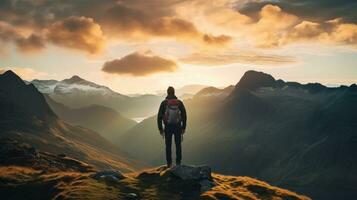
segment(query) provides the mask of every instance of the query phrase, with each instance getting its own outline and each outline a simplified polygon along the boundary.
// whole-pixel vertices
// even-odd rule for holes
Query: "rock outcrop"
[[[164,175],[167,175],[173,178],[177,178],[181,181],[185,182],[186,181],[193,182],[199,185],[200,187],[200,191],[203,192],[208,190],[212,188],[214,185],[213,179],[211,175],[211,168],[208,166],[200,166],[196,167],[194,166],[181,165],[173,167],[167,170]]]
[[[214,200],[227,199],[231,200],[236,199],[251,199],[255,200],[260,199],[302,200],[307,200],[311,198],[276,187],[272,186],[264,182],[252,178],[246,177],[226,176],[211,173],[211,168],[207,166],[190,166],[182,165],[169,168],[164,166],[150,170],[146,170],[138,174],[135,178],[139,181],[139,185],[144,186],[141,190],[144,190],[137,193],[139,197],[143,197],[143,194],[148,194],[144,192],[150,188],[155,188],[156,193],[154,197],[160,199],[167,199],[163,197],[171,197],[168,199],[187,199]],[[148,198],[151,196],[145,196]]]
[[[116,170],[107,170],[103,171],[100,171],[90,176],[91,177],[99,181],[103,181],[110,184],[114,184],[119,182],[121,180],[125,178],[125,177],[120,171]]]

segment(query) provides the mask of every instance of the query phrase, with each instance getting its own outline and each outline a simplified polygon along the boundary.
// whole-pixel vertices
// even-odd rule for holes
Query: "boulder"
[[[211,168],[208,166],[195,166],[179,165],[165,171],[164,176],[172,177],[178,179],[179,179],[189,184],[190,183],[198,184],[199,186],[200,191],[203,192],[210,190],[215,184],[214,185],[213,179],[211,175]]]
[[[138,195],[135,193],[129,193],[125,195],[125,199],[130,200],[135,200],[139,199]]]
[[[211,168],[208,166],[196,166],[178,165],[166,171],[166,172],[183,180],[193,180],[197,181],[204,180],[212,180],[211,172]]]
[[[93,178],[97,180],[102,181],[109,183],[116,183],[120,181],[120,180],[125,178],[125,177],[120,171],[116,170],[106,170],[104,171],[100,171],[90,176]]]
[[[215,183],[213,181],[209,180],[205,179],[207,180],[202,180],[199,182],[200,188],[200,190],[202,193],[207,191],[211,189],[211,188],[215,186]]]

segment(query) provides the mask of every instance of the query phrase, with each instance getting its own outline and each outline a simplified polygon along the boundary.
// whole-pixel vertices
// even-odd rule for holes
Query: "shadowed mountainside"
[[[55,154],[64,154],[91,164],[99,168],[116,168],[125,171],[131,171],[140,165],[129,158],[128,155],[107,141],[95,132],[88,129],[76,126],[72,126],[60,120],[51,110],[42,94],[31,84],[27,85],[12,71],[8,71],[0,76],[0,136],[1,140],[8,138],[28,143],[41,150]]]
[[[225,97],[212,95],[197,95],[193,99],[184,101],[188,112],[188,126],[183,145],[184,162],[193,163],[205,163],[226,174],[252,176],[276,185],[307,194],[315,199],[332,199],[341,198],[350,199],[356,196],[357,178],[352,174],[357,174],[357,114],[357,85],[328,88],[318,83],[306,84],[276,80],[271,76],[261,72],[247,71],[229,95]],[[131,129],[117,141],[119,145],[133,155],[137,159],[146,161],[154,165],[161,163],[164,158],[163,143],[156,126],[156,117],[152,117],[140,123]],[[132,148],[142,143],[141,148]]]
[[[122,116],[114,110],[110,108],[98,105],[93,105],[85,107],[79,108],[70,108],[60,103],[53,101],[47,94],[45,97],[46,101],[51,108],[60,118],[73,125],[79,125],[84,127],[89,128],[97,132],[107,139],[110,140],[118,138],[123,133],[137,124],[135,121],[126,118]]]

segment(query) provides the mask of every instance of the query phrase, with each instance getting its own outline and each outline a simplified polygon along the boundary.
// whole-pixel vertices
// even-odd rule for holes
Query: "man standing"
[[[174,136],[176,149],[176,165],[180,165],[182,157],[181,148],[182,137],[185,132],[186,126],[187,117],[185,107],[182,101],[175,96],[175,92],[174,88],[170,86],[167,90],[167,96],[165,100],[161,103],[158,114],[157,121],[159,130],[161,135],[165,137],[166,151],[166,156],[167,166],[170,167],[172,166],[172,157],[171,152],[172,140],[172,136]],[[164,123],[164,129],[162,128]]]

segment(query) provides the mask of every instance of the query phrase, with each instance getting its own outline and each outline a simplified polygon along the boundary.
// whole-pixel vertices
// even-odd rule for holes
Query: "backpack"
[[[166,108],[164,118],[164,122],[167,124],[177,124],[181,123],[181,112],[179,109],[179,100],[175,99],[168,99],[166,104]]]

